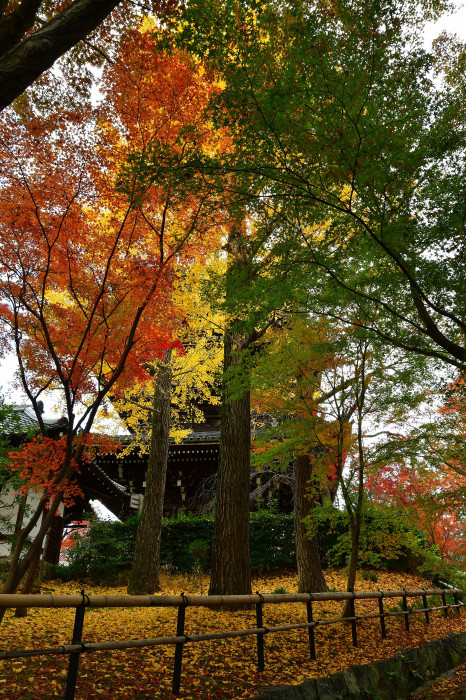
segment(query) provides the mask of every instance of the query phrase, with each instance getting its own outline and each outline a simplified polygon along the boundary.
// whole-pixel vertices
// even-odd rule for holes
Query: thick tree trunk
[[[7,106],[29,86],[61,56],[96,28],[120,2],[120,0],[75,0],[72,4],[59,13],[40,29],[28,36],[6,53],[0,60],[0,110]]]
[[[298,576],[298,592],[322,592],[328,590],[322,570],[319,555],[316,536],[310,537],[303,522],[304,518],[312,518],[314,507],[314,502],[307,492],[312,475],[312,464],[309,454],[296,455],[294,462],[294,513],[296,553]]]
[[[232,396],[232,392],[228,385],[228,374],[223,384],[223,399],[221,425],[220,461],[217,488],[212,559],[212,567],[209,594],[215,595],[244,594],[251,594],[249,532],[250,495],[250,394],[247,381],[242,381],[243,389]],[[225,334],[224,349],[224,369],[226,373],[240,362],[240,334],[230,328]]]
[[[153,406],[149,460],[146,478],[146,485],[141,517],[137,533],[133,563],[130,580],[128,587],[128,594],[152,594],[160,589],[159,575],[160,567],[160,545],[169,443],[171,395],[171,366],[168,357],[166,362],[159,365],[155,384]]]

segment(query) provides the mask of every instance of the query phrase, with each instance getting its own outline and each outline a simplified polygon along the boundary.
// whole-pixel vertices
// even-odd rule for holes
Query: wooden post
[[[381,595],[378,599],[378,602],[380,621],[382,638],[385,639],[386,637],[385,614],[384,612],[383,599],[384,595],[382,591],[381,590]]]
[[[258,671],[260,672],[264,671],[265,664],[264,663],[264,633],[257,633],[257,655]],[[263,628],[263,617],[262,610],[264,598],[257,590],[256,594],[260,596],[260,601],[256,605],[256,628]]]
[[[448,614],[448,610],[446,600],[446,596],[444,591],[441,595],[442,600],[442,604],[444,607],[443,612],[444,616],[447,616]]]
[[[408,632],[410,628],[409,623],[409,613],[407,603],[407,597],[406,593],[405,593],[402,598],[402,603],[404,615],[405,627],[405,628]]]
[[[425,619],[427,624],[430,624],[429,611],[427,599],[427,595],[424,593],[423,593],[422,597],[424,609],[425,609]]]
[[[458,615],[461,613],[461,608],[459,599],[457,591],[455,591],[453,595],[455,604],[457,607],[456,606],[456,611]]]
[[[70,655],[65,695],[65,700],[74,700],[75,694],[78,670],[80,655],[81,651],[70,653]],[[84,620],[85,607],[89,600],[87,595],[84,594],[84,590],[82,590],[81,594],[83,598],[82,603],[76,607],[75,618],[71,644],[82,644],[82,636]],[[84,645],[82,645],[82,650],[84,650]],[[85,598],[87,598],[87,603],[85,602]]]
[[[312,660],[316,660],[315,641],[315,630],[314,625],[308,628],[310,655]],[[313,620],[312,597],[313,599],[312,593],[309,592],[310,599],[306,602],[307,618],[307,622],[312,624]]]
[[[353,647],[358,647],[357,636],[357,632],[355,614],[355,594],[353,591],[353,596],[350,600],[350,609],[352,620],[351,619],[352,637],[352,641]]]
[[[174,695],[178,695],[180,690],[182,663],[182,659],[184,644],[186,642],[180,642],[175,645],[174,669],[173,673],[172,692]],[[184,631],[186,606],[188,605],[188,599],[182,591],[181,595],[184,601],[178,608],[176,635],[178,637],[185,636]]]

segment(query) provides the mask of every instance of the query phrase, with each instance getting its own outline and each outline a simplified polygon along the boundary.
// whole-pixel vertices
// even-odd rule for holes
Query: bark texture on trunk
[[[294,462],[294,477],[295,481],[294,496],[294,514],[296,553],[298,576],[298,592],[323,592],[328,590],[321,566],[316,537],[309,537],[303,519],[312,515],[314,507],[313,499],[309,497],[307,491],[312,475],[312,464],[309,454],[296,455]]]
[[[250,493],[250,393],[248,388],[244,388],[239,396],[232,397],[227,376],[224,380],[221,425],[220,463],[219,466],[215,514],[211,577],[209,595],[251,594],[249,532]],[[240,361],[238,346],[240,342],[240,335],[230,328],[225,335],[224,348],[224,370],[227,371]]]
[[[169,442],[171,395],[171,365],[168,361],[160,364],[155,384],[151,428],[151,437],[148,467],[146,477],[146,485],[141,517],[137,532],[133,562],[130,580],[128,587],[128,594],[152,594],[160,589],[159,577],[160,563],[160,544]]]
[[[71,5],[58,14],[40,29],[28,36],[6,53],[0,60],[0,110],[7,106],[41,75],[45,71],[50,68],[57,59],[91,32],[103,21],[118,4],[121,0],[76,0]]]

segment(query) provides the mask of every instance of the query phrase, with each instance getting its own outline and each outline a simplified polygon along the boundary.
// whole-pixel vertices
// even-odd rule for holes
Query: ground
[[[310,660],[307,632],[303,630],[265,635],[265,672],[259,673],[256,667],[256,638],[251,637],[186,644],[184,653],[180,697],[188,699],[246,698],[258,693],[261,687],[283,684],[298,684],[306,679],[341,671],[349,667],[392,656],[400,649],[411,647],[466,629],[466,614],[463,610],[462,615],[431,613],[431,624],[427,625],[422,614],[411,616],[410,632],[406,633],[401,617],[387,618],[387,638],[382,641],[378,620],[358,622],[358,648],[352,648],[351,629],[346,624],[326,625],[316,629],[316,661]],[[149,698],[167,700],[174,697],[171,692],[174,646],[159,647],[83,654],[80,661],[76,699],[83,700],[100,698],[116,700]],[[86,610],[83,642],[173,636],[176,628],[176,610],[168,608],[98,609]],[[1,662],[0,697],[33,700],[63,697],[68,659],[62,656],[42,656]],[[1,649],[26,649],[58,646],[71,640],[74,611],[62,609],[35,609],[25,618],[15,618],[12,611],[7,614],[1,627]],[[186,614],[186,634],[255,627],[255,610],[231,612],[188,607]],[[356,590],[423,589],[430,586],[429,582],[408,574],[377,572],[377,582],[358,577]],[[204,576],[176,576],[165,573],[162,578],[162,594],[206,594],[208,581]],[[305,604],[264,605],[264,626],[305,621]],[[42,586],[42,592],[75,593],[84,588],[87,593],[125,594],[125,586],[108,587],[79,582],[64,584],[53,580]],[[281,588],[291,593],[297,590],[296,574],[289,572],[254,578],[253,589],[267,594]],[[316,620],[340,617],[341,602],[314,603]],[[326,573],[327,583],[332,590],[345,590],[344,572],[329,569]],[[450,694],[454,676],[443,680],[443,694],[422,695],[417,698],[460,698],[464,695]],[[374,601],[357,602],[356,613],[363,614],[376,611]],[[386,602],[386,610],[400,610],[399,600]],[[457,676],[463,680],[466,676],[464,669]]]
[[[434,681],[428,683],[423,687],[421,691],[412,694],[408,696],[407,700],[466,700],[466,664],[462,664],[461,666],[453,670]]]

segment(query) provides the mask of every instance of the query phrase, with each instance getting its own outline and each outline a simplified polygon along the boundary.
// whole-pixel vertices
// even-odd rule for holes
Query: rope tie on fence
[[[85,644],[82,641],[82,637],[84,621],[85,609],[90,603],[89,596],[81,589],[82,602],[76,608],[74,625],[72,639],[72,644],[80,645],[81,649],[70,654],[68,669],[67,680],[65,692],[65,700],[74,700],[76,687],[78,669],[80,654],[86,650]]]
[[[260,598],[259,605],[261,605],[261,606],[265,604],[265,600],[263,594],[262,594],[258,591],[256,591],[256,593],[259,597]],[[270,629],[266,627],[262,624],[261,627],[264,631],[263,634],[269,633],[270,631]]]
[[[183,600],[183,601],[182,605],[187,606],[189,605],[189,601],[188,597],[182,591],[180,595]]]

